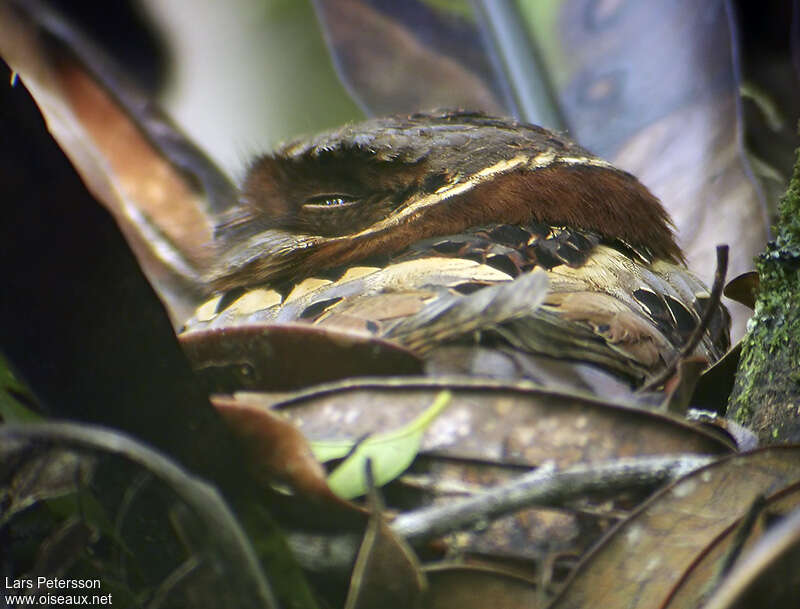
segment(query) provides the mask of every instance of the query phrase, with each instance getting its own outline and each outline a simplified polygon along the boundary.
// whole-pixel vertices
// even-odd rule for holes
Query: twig
[[[552,464],[543,466],[507,484],[501,485],[471,497],[452,501],[446,505],[425,508],[400,515],[390,525],[391,529],[412,545],[418,545],[436,537],[459,530],[533,506],[560,507],[569,501],[584,497],[588,494],[601,492],[606,493],[637,488],[652,488],[713,462],[713,457],[693,455],[640,457],[572,467],[559,472]],[[320,572],[346,571],[352,564],[360,542],[359,534],[346,534],[327,536],[291,531],[287,536],[290,547],[301,565],[310,570]]]
[[[444,534],[468,527],[478,522],[500,517],[530,506],[561,506],[570,500],[580,498],[589,494],[656,486],[712,462],[712,457],[691,455],[676,457],[645,457],[617,460],[598,464],[580,465],[558,472],[552,464],[544,466],[511,482],[475,496],[440,506],[426,508],[400,515],[391,524],[392,530],[406,539],[412,545],[421,543]]]
[[[716,310],[720,304],[728,263],[728,245],[721,245],[716,248],[717,259],[715,276],[708,304],[702,315],[699,323],[681,350],[668,366],[637,390],[639,392],[650,391],[664,384],[675,372],[679,362],[692,354],[704,335]]]

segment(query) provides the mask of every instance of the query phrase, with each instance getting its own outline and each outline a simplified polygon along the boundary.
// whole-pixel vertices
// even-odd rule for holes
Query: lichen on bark
[[[748,332],[743,341],[741,358],[734,388],[729,402],[728,417],[753,429],[762,443],[800,442],[800,149],[798,149],[792,178],[788,189],[779,204],[776,238],[757,259],[760,287],[754,314],[748,325]]]

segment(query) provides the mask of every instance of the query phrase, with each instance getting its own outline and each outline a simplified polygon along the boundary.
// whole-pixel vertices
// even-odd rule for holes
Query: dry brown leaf
[[[211,401],[239,441],[244,453],[254,481],[264,489],[288,488],[292,495],[288,509],[293,509],[298,513],[310,513],[319,515],[313,524],[320,527],[333,526],[357,526],[364,521],[365,514],[362,509],[336,496],[328,487],[325,470],[315,457],[305,438],[292,423],[280,414],[250,405],[231,396],[214,396]]]
[[[301,431],[312,440],[358,437],[401,427],[429,407],[438,392],[445,388],[453,391],[452,404],[430,427],[422,446],[423,452],[432,452],[452,458],[471,459],[517,466],[535,466],[552,459],[559,467],[620,457],[682,453],[720,454],[731,450],[732,446],[678,418],[630,407],[610,404],[590,397],[540,388],[528,383],[508,384],[489,380],[408,378],[345,383],[299,393],[285,399],[260,398],[256,393],[242,398],[280,409],[300,426]]]
[[[747,518],[746,514],[739,522],[733,525],[719,537],[713,540],[703,554],[689,568],[663,605],[663,609],[691,609],[705,604],[720,583],[719,576],[721,567],[737,538],[742,520]],[[784,517],[800,508],[800,484],[795,484],[787,488],[782,489],[765,500],[760,507],[755,525],[749,532],[745,531],[746,539],[742,548],[737,549],[742,552],[740,559],[763,537],[770,523]],[[767,561],[780,559],[778,555],[773,554]],[[765,602],[764,606],[775,606]],[[776,554],[780,552],[776,544]],[[767,564],[761,563],[763,569]]]
[[[266,408],[277,407],[312,441],[348,438],[352,440],[401,428],[425,410],[443,388],[452,390],[452,402],[425,431],[419,455],[410,473],[385,488],[393,507],[407,509],[437,501],[446,502],[465,493],[477,492],[507,482],[526,469],[552,460],[560,467],[630,456],[692,453],[723,454],[733,449],[720,435],[704,431],[675,417],[605,403],[596,399],[537,388],[530,384],[507,385],[499,382],[446,379],[435,380],[411,377],[400,379],[353,381],[282,396],[247,393],[236,394],[241,401]],[[531,566],[558,558],[569,565],[626,509],[644,497],[637,493],[617,493],[613,499],[585,503],[578,512],[539,508],[526,510],[497,520],[478,533],[466,532],[449,536],[444,545],[451,551],[525,560],[534,572],[540,567]]]
[[[61,91],[75,118],[97,149],[105,165],[105,169],[118,183],[123,197],[143,213],[197,269],[209,264],[214,251],[210,246],[212,239],[212,229],[209,218],[201,212],[205,205],[195,185],[162,155],[146,138],[141,129],[75,59],[67,55],[54,62]],[[134,222],[121,208],[114,212],[121,222]],[[129,230],[140,230],[135,223]]]
[[[697,356],[691,356],[679,361],[675,375],[666,382],[664,387],[665,395],[662,407],[665,411],[678,415],[685,415],[691,403],[691,399],[701,374],[708,364],[705,358]]]
[[[759,275],[756,271],[750,271],[737,276],[730,281],[725,287],[724,293],[727,297],[740,303],[751,309],[755,309],[755,303],[758,296],[760,286]]]
[[[202,267],[211,251],[207,246],[211,235],[208,220],[198,210],[200,199],[189,178],[163,159],[142,135],[140,129],[94,81],[68,50],[50,38],[26,16],[5,3],[0,6],[0,53],[14,70],[35,99],[48,124],[48,129],[66,154],[92,194],[112,212],[144,271],[167,306],[174,324],[184,320],[197,304],[199,287],[196,282],[197,265]],[[179,253],[177,248],[163,248],[154,242],[160,231],[169,237],[159,241],[163,247],[173,238],[186,251]]]
[[[197,331],[181,335],[180,341],[197,374],[206,381],[213,392],[228,393],[239,390],[284,391],[355,376],[385,376],[422,374],[422,365],[419,359],[410,352],[391,342],[353,332],[317,327],[300,323],[240,326],[220,329]]]
[[[800,587],[800,570],[796,567],[800,562],[800,510],[795,510],[785,521],[775,526],[749,553],[745,555],[712,599],[705,605],[705,609],[746,609],[754,607],[769,607],[773,609],[793,609],[797,603],[797,592]]]
[[[590,605],[620,608],[659,607],[684,573],[716,538],[742,517],[756,496],[797,483],[800,479],[800,447],[781,447],[733,456],[691,473],[660,492],[620,525],[578,566],[566,588],[553,604],[552,609],[582,608]]]
[[[697,382],[691,401],[691,405],[696,408],[702,408],[710,410],[722,415],[726,412],[728,399],[733,388],[741,351],[742,341],[740,340],[719,360],[702,374]]]
[[[427,584],[414,553],[403,540],[393,533],[377,510],[377,506],[373,505],[373,511],[353,571],[345,609],[413,609],[419,607]]]
[[[542,597],[533,581],[507,571],[466,565],[450,565],[444,564],[426,567],[424,571],[428,580],[428,592],[426,596],[426,608],[431,609],[483,609],[487,607],[494,609],[538,609],[543,606]]]
[[[325,499],[332,497],[325,481],[325,472],[320,463],[316,460],[303,435],[288,421],[276,413],[243,404],[231,397],[217,395],[212,402],[227,423],[235,432],[248,457],[248,463],[254,471],[256,479],[266,487],[274,483],[287,484],[291,489]]]

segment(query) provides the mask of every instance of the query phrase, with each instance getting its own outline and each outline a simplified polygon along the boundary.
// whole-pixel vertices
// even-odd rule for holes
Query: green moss
[[[729,406],[729,416],[741,424],[752,426],[764,441],[780,440],[784,433],[800,426],[793,410],[781,406],[800,400],[797,366],[800,361],[800,149],[790,186],[780,203],[776,238],[756,260],[760,279],[760,290],[754,315],[749,324],[749,331],[743,342],[741,360],[736,384]]]

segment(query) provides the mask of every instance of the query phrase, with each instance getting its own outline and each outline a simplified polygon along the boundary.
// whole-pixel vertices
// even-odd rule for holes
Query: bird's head
[[[561,135],[542,128],[477,113],[443,112],[373,119],[291,143],[253,161],[243,185],[240,204],[218,232],[225,249],[209,283],[217,289],[298,279],[325,268],[354,263],[378,254],[392,254],[420,240],[490,223],[515,224],[538,222],[590,230],[607,239],[617,239],[653,258],[677,262],[684,258],[675,241],[670,220],[657,198],[633,176],[598,158]]]

